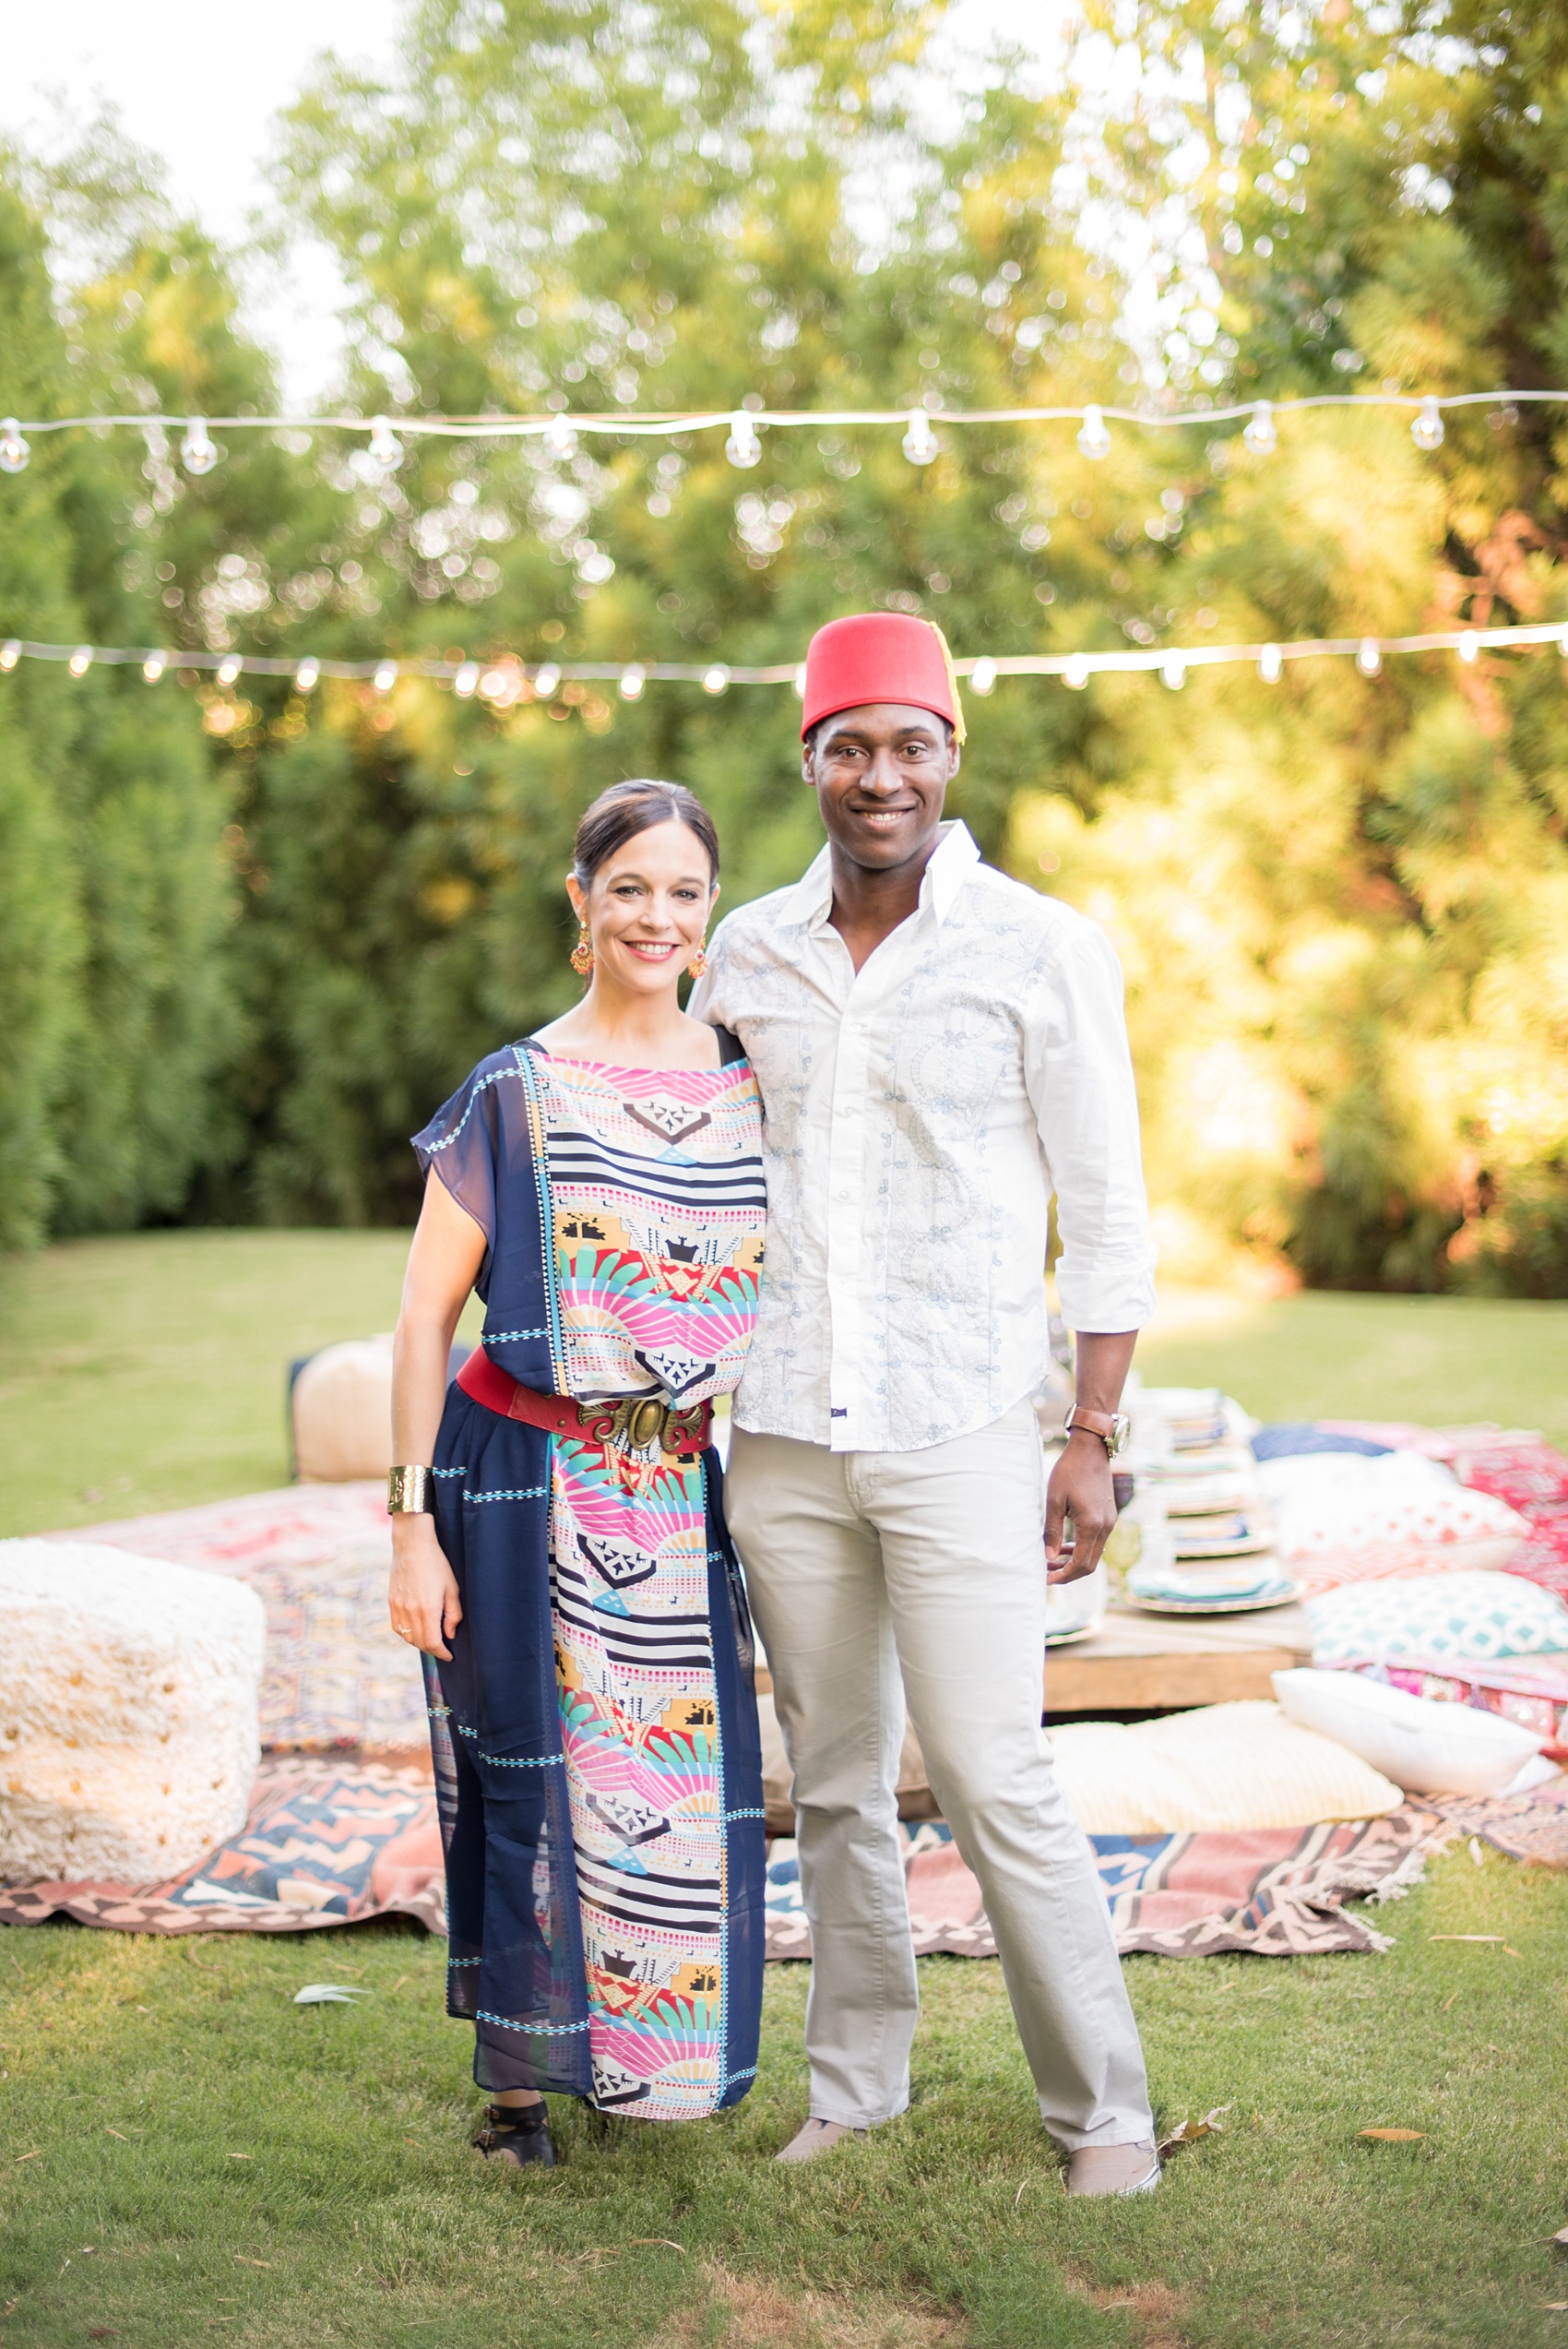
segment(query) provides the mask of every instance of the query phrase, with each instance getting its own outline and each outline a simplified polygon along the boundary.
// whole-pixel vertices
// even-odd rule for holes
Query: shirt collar
[[[921,909],[930,908],[939,923],[946,918],[970,867],[980,860],[979,848],[962,820],[950,819],[940,826],[938,842],[922,876],[920,897]],[[781,926],[808,926],[826,919],[832,902],[831,850],[825,845],[801,879],[787,895],[779,918]]]

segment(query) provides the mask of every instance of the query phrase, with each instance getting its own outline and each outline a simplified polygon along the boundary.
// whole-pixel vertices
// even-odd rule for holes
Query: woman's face
[[[637,833],[601,864],[586,892],[573,873],[566,887],[578,919],[587,921],[598,972],[631,992],[652,995],[672,986],[702,942],[717,891],[703,842],[684,825],[672,818]]]

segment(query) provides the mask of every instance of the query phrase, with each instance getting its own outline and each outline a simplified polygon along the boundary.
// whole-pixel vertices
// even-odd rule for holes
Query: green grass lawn
[[[331,1935],[165,1942],[59,1926],[8,1932],[0,1942],[0,2343],[170,2349],[219,2337],[263,2349],[441,2343],[443,2349],[1322,2349],[1322,2344],[1551,2344],[1567,2339],[1568,2260],[1549,2239],[1568,2219],[1561,2122],[1568,2083],[1568,1879],[1457,1848],[1379,1923],[1397,1938],[1387,1957],[1126,1962],[1162,2122],[1230,2104],[1225,2133],[1175,2158],[1158,2196],[1129,2205],[1069,2203],[1037,2122],[995,1963],[925,1959],[912,2113],[807,2172],[779,2172],[767,2159],[804,2113],[803,1966],[769,1968],[759,2086],[722,2122],[656,2130],[557,2112],[564,2160],[553,2176],[492,2174],[465,2147],[475,2107],[461,2029],[439,2016],[441,1945],[395,1923]],[[5,1531],[85,1522],[275,1484],[285,1474],[280,1397],[287,1356],[391,1323],[404,1245],[396,1234],[172,1234],[64,1247],[0,1273],[0,1404],[6,1428]],[[1144,1353],[1151,1378],[1220,1382],[1265,1416],[1342,1411],[1519,1422],[1563,1434],[1568,1308],[1398,1299],[1176,1297]],[[294,2009],[291,1992],[312,1979],[355,1982],[374,1994],[359,2008]],[[1362,2140],[1369,2126],[1420,2130],[1411,2145]]]

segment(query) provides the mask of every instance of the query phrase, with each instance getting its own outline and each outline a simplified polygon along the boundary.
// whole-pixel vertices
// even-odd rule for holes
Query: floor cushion
[[[392,1339],[386,1336],[342,1342],[325,1348],[303,1364],[294,1380],[291,1400],[294,1455],[299,1477],[305,1482],[338,1483],[385,1476],[391,1464]]]
[[[1373,1580],[1324,1592],[1306,1604],[1313,1634],[1314,1664],[1325,1665],[1366,1660],[1455,1658],[1481,1662],[1568,1651],[1568,1608],[1559,1597],[1513,1573],[1490,1571]]]
[[[166,1880],[242,1828],[259,1758],[258,1703],[265,1631],[262,1602],[241,1581],[83,1541],[10,1540],[0,1544],[0,1881],[103,1879],[129,1883]]]
[[[1294,1723],[1336,1741],[1408,1793],[1479,1795],[1499,1795],[1539,1752],[1540,1740],[1525,1728],[1492,1713],[1427,1699],[1351,1674],[1313,1669],[1276,1672],[1271,1678],[1279,1702]]]
[[[1297,1580],[1314,1589],[1354,1580],[1427,1572],[1494,1570],[1505,1564],[1530,1532],[1527,1522],[1504,1502],[1462,1485],[1445,1465],[1413,1452],[1396,1451],[1377,1458],[1327,1452],[1285,1456],[1259,1462],[1258,1485],[1273,1509],[1279,1553]]]
[[[1289,1721],[1276,1702],[1250,1700],[1212,1706],[1134,1725],[1102,1723],[1069,1723],[1045,1732],[1060,1783],[1083,1828],[1091,1834],[1145,1835],[1185,1831],[1240,1832],[1382,1815],[1400,1806],[1400,1789],[1341,1745]]]

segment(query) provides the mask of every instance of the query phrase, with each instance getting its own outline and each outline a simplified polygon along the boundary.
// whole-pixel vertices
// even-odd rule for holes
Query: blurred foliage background
[[[352,292],[348,406],[368,412],[928,405],[941,453],[916,468],[888,429],[766,433],[755,469],[728,465],[719,434],[585,441],[576,453],[412,437],[390,477],[344,435],[229,434],[215,471],[194,479],[160,432],[37,436],[29,471],[0,484],[0,636],[287,653],[790,662],[834,613],[885,604],[938,618],[960,655],[1406,631],[1563,616],[1568,411],[1530,404],[1459,411],[1430,454],[1394,411],[1283,418],[1273,454],[1250,454],[1235,423],[1154,434],[1119,425],[1102,462],[1080,455],[1071,425],[941,427],[941,409],[1089,401],[1161,408],[1379,388],[1437,393],[1568,381],[1568,18],[1550,4],[1089,5],[1057,88],[1000,55],[982,96],[933,105],[927,56],[940,0],[421,0],[391,88],[324,66],[288,119],[270,235],[327,239]],[[178,675],[20,665],[0,680],[0,1246],[156,1222],[389,1223],[415,1210],[410,1133],[478,1056],[573,999],[562,876],[577,813],[607,781],[646,771],[690,781],[719,819],[730,904],[794,876],[818,844],[784,692],[655,686],[637,703],[578,686],[496,709],[412,680],[394,691]],[[954,803],[992,856],[1102,920],[1123,953],[1166,1261],[1192,1274],[1285,1267],[1312,1285],[1568,1295],[1568,701],[1559,653],[1294,663],[1271,686],[1246,668],[1094,681],[1005,680],[979,701]],[[274,413],[270,361],[245,335],[229,257],[168,209],[152,168],[101,125],[65,162],[0,156],[0,411]]]

